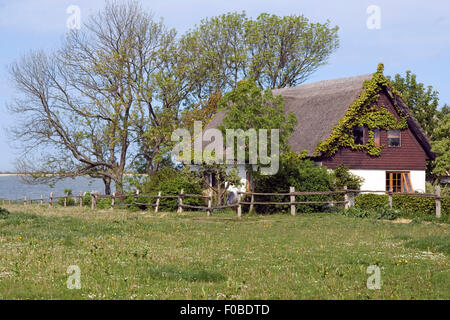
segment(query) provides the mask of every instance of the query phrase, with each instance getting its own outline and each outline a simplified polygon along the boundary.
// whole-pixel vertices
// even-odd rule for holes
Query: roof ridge
[[[277,92],[283,93],[289,91],[294,91],[297,89],[306,89],[310,87],[312,88],[321,86],[326,85],[341,84],[345,84],[351,81],[360,82],[362,78],[367,79],[365,78],[370,79],[373,75],[375,73],[368,73],[370,74],[366,74],[355,76],[338,78],[334,79],[322,80],[309,83],[306,83],[291,87],[282,88],[278,89],[275,89],[271,90],[275,93],[279,93]]]

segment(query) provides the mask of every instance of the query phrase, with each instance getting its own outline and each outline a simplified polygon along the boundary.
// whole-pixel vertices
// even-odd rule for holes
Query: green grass
[[[12,214],[0,217],[0,299],[330,299],[450,299],[450,246],[449,225],[440,223],[402,223],[347,217],[337,213],[324,213],[293,216],[280,214],[268,216],[249,215],[238,220],[233,213],[219,213],[209,217],[202,213],[149,213],[71,208],[49,207],[11,205],[6,207]],[[378,265],[381,269],[381,290],[369,290],[366,286],[368,275],[365,271],[369,265]],[[81,290],[69,290],[66,286],[69,265],[78,265],[81,270]]]

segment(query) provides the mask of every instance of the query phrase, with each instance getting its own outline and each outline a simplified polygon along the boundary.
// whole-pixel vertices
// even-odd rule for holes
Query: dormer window
[[[355,127],[354,129],[353,127],[353,131],[354,143],[357,145],[364,145],[364,127]]]

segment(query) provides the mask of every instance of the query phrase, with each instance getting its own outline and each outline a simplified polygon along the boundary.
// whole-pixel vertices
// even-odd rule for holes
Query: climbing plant
[[[340,147],[348,147],[354,150],[365,150],[370,156],[379,156],[383,145],[377,146],[375,142],[373,129],[389,130],[404,129],[408,128],[407,119],[408,115],[403,113],[394,100],[394,105],[401,119],[398,119],[382,104],[377,105],[380,91],[387,86],[391,87],[390,82],[383,74],[384,66],[381,62],[372,78],[363,83],[363,90],[360,95],[349,108],[344,116],[333,129],[331,134],[326,140],[319,143],[316,148],[315,153],[316,156],[322,154],[326,156],[331,156],[337,152]],[[366,127],[370,130],[367,144],[356,144],[353,135],[353,127]],[[393,94],[400,95],[397,91]]]

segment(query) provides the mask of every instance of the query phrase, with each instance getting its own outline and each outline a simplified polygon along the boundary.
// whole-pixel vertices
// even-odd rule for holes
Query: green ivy
[[[376,146],[374,136],[372,129],[393,130],[398,129],[400,130],[408,128],[407,119],[407,115],[402,113],[399,107],[394,103],[395,108],[400,116],[399,120],[391,113],[387,109],[383,104],[377,105],[379,97],[379,93],[383,88],[390,87],[390,82],[383,74],[384,66],[380,62],[376,72],[371,79],[364,82],[362,92],[349,108],[344,116],[333,129],[331,135],[324,141],[318,144],[315,151],[316,156],[322,154],[326,156],[331,156],[337,152],[340,147],[348,147],[354,150],[365,150],[370,156],[379,156],[381,153],[382,146]],[[354,143],[353,130],[354,127],[367,127],[369,130],[369,136],[368,143],[362,145]]]

